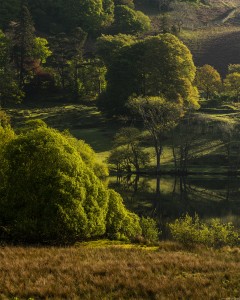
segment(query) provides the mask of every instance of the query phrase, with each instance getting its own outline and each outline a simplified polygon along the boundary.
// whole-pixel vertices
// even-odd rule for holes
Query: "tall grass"
[[[96,247],[82,246],[67,248],[60,248],[6,247],[0,249],[0,299],[10,299],[14,297],[21,299],[27,299],[31,297],[35,299],[205,299],[219,299],[229,297],[238,297],[240,293],[240,249],[210,250],[198,249],[193,252],[185,252],[179,245],[168,242],[160,243],[160,248],[144,248],[120,246]]]

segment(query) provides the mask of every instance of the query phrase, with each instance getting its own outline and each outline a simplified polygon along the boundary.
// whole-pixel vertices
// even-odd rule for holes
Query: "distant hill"
[[[192,52],[196,65],[210,64],[217,68],[222,75],[226,74],[228,64],[233,63],[240,63],[240,0],[203,0],[200,4],[178,1],[170,2],[168,11],[164,12],[155,6],[150,7],[142,4],[136,6],[151,17],[154,33],[162,31],[162,24],[161,17],[165,14],[172,25],[180,26],[181,28],[180,37],[186,44]]]

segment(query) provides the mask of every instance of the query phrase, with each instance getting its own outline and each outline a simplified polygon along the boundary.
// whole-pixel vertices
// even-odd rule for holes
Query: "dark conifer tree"
[[[26,76],[28,72],[28,66],[31,61],[32,49],[33,51],[35,37],[34,33],[35,31],[31,15],[28,9],[27,1],[23,0],[21,2],[21,8],[19,18],[17,22],[12,23],[13,37],[13,54],[15,63],[18,70],[19,78],[19,84],[21,88],[24,87]]]

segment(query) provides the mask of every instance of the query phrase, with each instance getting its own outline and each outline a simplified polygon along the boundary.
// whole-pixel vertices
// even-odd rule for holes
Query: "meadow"
[[[99,111],[93,102],[81,104],[73,103],[51,102],[41,101],[41,103],[27,103],[7,108],[6,111],[11,118],[11,124],[16,131],[25,124],[26,121],[40,119],[47,123],[47,125],[61,131],[67,130],[75,137],[83,140],[91,146],[96,153],[100,161],[106,161],[114,145],[114,136],[121,127],[130,125],[120,118],[116,119],[107,118],[104,114]],[[220,140],[218,135],[211,136],[211,131],[210,134],[204,134],[199,136],[191,150],[194,158],[193,162],[189,165],[189,171],[195,173],[210,174],[215,173],[219,174],[228,172],[225,160],[221,160],[225,145],[224,141]],[[232,105],[223,103],[216,107],[212,108],[203,102],[202,107],[196,114],[199,118],[211,126],[219,126],[219,124],[231,124],[238,120],[240,112],[239,105],[236,103]],[[162,172],[168,172],[174,169],[173,157],[171,145],[171,140],[166,140],[161,160]],[[150,164],[141,170],[145,172],[154,172],[155,162],[155,154],[151,143],[147,141],[144,145],[146,151],[150,152]],[[221,165],[218,161],[222,161]]]
[[[162,242],[156,247],[137,246],[107,241],[80,243],[72,247],[15,247],[9,246],[0,248],[0,299],[7,299],[109,299],[217,299],[238,297],[240,293],[240,248],[224,248],[220,250],[214,250],[202,248],[198,248],[188,251],[178,244],[170,242]]]

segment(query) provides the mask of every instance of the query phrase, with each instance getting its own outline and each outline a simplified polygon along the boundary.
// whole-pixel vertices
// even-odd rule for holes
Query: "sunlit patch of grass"
[[[106,249],[106,247],[116,247],[122,249],[140,249],[150,251],[155,251],[159,250],[159,246],[151,246],[138,244],[134,244],[122,241],[116,241],[105,239],[101,240],[100,240],[85,242],[76,243],[75,246],[76,247],[87,247],[92,249],[93,248],[102,248]]]

